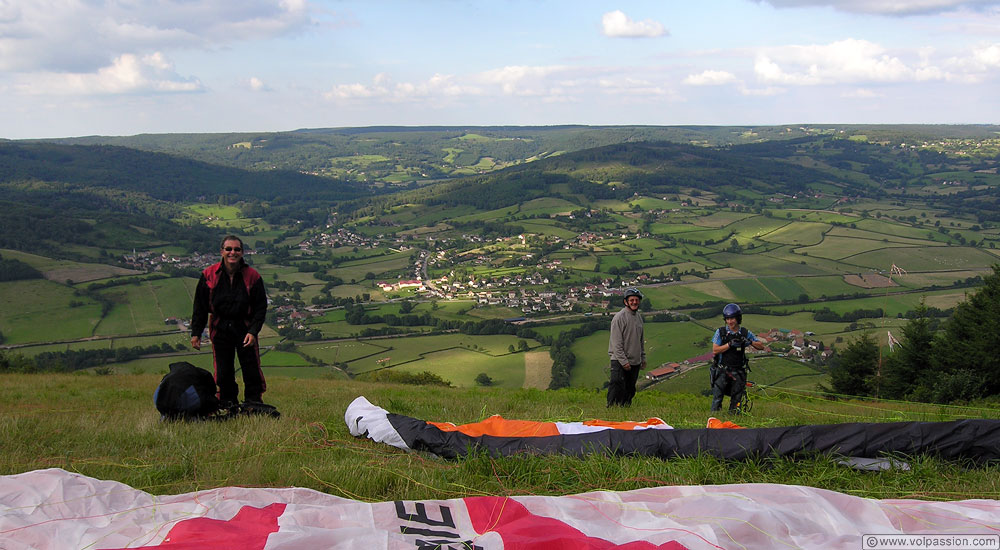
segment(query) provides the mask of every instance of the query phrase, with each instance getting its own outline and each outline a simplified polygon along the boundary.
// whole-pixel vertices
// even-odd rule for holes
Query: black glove
[[[729,342],[729,344],[730,348],[734,350],[738,350],[743,348],[745,346],[745,342],[741,339],[734,339]]]

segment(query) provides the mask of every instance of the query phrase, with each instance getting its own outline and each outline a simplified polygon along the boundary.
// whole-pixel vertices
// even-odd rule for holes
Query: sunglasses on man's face
[[[227,252],[242,252],[242,248],[240,247],[224,247],[223,250]]]

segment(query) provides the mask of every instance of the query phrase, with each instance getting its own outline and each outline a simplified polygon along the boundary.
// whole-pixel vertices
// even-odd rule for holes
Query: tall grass
[[[678,428],[703,427],[709,415],[707,397],[640,392],[631,409],[605,409],[603,393],[580,390],[461,389],[274,377],[265,398],[283,412],[282,419],[244,418],[223,422],[161,423],[151,400],[160,375],[5,375],[0,376],[0,475],[56,467],[102,479],[113,479],[155,494],[172,494],[222,486],[307,487],[344,497],[368,501],[452,498],[475,495],[569,494],[597,490],[621,491],[653,486],[755,482],[809,485],[872,498],[916,498],[929,499],[1000,498],[1000,467],[959,464],[928,457],[910,457],[910,471],[858,472],[839,465],[833,456],[729,462],[707,457],[664,460],[644,457],[595,455],[582,459],[558,456],[527,456],[498,459],[482,455],[451,461],[417,453],[409,453],[349,435],[342,416],[348,403],[359,395],[393,412],[425,419],[473,422],[497,413],[508,418],[570,421],[597,418],[620,420],[658,416]],[[1000,418],[998,409],[952,408],[894,403],[832,402],[811,395],[758,394],[752,415],[736,419],[748,427],[848,421],[935,420],[972,416]]]

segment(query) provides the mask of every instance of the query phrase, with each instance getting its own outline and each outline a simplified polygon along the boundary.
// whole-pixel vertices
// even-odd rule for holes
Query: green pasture
[[[748,217],[730,224],[727,228],[734,232],[741,241],[745,240],[758,239],[767,234],[772,233],[783,227],[792,223],[791,221],[759,215],[758,216]]]
[[[679,235],[703,231],[703,228],[691,223],[674,223],[656,222],[651,225],[650,231],[653,235]],[[688,238],[686,235],[682,238]]]
[[[950,246],[920,248],[893,248],[860,254],[844,260],[859,266],[888,271],[893,264],[907,271],[934,271],[963,270],[988,267],[997,262],[997,257],[982,249],[968,247]]]
[[[330,380],[337,380],[341,381],[350,379],[348,375],[335,367],[323,366],[307,365],[309,366],[266,366],[262,367],[265,377],[269,381],[274,380],[279,377],[289,379],[293,381],[301,379],[312,381],[317,379]],[[270,401],[269,396],[265,394],[265,400]],[[238,382],[242,387],[242,381],[238,378]]]
[[[678,201],[667,200],[643,196],[637,199],[630,201],[630,204],[638,204],[643,211],[664,210],[680,208],[680,202]]]
[[[804,288],[797,283],[798,278],[788,277],[762,277],[757,280],[763,285],[773,294],[781,300],[796,300],[805,292]]]
[[[66,260],[53,259],[38,255],[7,249],[0,249],[0,254],[3,258],[21,261],[40,271],[46,279],[62,283],[68,280],[78,283],[98,280],[118,276],[126,276],[140,273],[139,272],[114,266],[92,263],[85,263]]]
[[[128,284],[109,288],[101,291],[102,295],[114,303],[112,308],[96,327],[94,334],[101,336],[112,336],[137,334],[161,331],[167,326],[163,320],[168,317],[155,299],[155,293],[151,287],[145,284],[137,285]],[[190,310],[185,316],[190,317]]]
[[[203,203],[184,204],[184,214],[181,221],[194,221],[210,227],[229,228],[243,231],[251,226],[265,230],[270,229],[270,225],[258,218],[244,218],[238,206]]]
[[[696,244],[706,246],[711,242],[725,242],[728,246],[728,242],[733,235],[733,231],[727,227],[716,229],[705,229],[694,231],[684,233],[678,237],[687,241],[692,241]]]
[[[982,269],[935,272],[907,272],[905,275],[893,276],[893,280],[902,286],[909,288],[924,288],[936,285],[946,286],[958,281],[978,276],[981,277],[992,273],[992,270],[988,268],[980,268]]]
[[[797,263],[806,268],[813,270],[813,273],[848,273],[852,271],[857,271],[856,266],[849,265],[836,261],[824,258],[795,253],[792,247],[785,246],[768,252],[767,255],[777,261],[782,261],[792,263]]]
[[[411,266],[410,253],[395,253],[385,256],[343,263],[336,267],[329,270],[330,274],[349,282],[364,280],[366,273],[372,273],[377,277],[387,272],[408,270]]]
[[[308,330],[319,330],[324,338],[330,339],[335,338],[348,338],[353,337],[367,327],[373,327],[376,325],[351,325],[344,321],[324,322],[312,320],[307,323]],[[382,327],[387,326],[384,324],[380,324],[376,326]]]
[[[98,340],[92,340],[78,341],[55,344],[31,345],[15,348],[10,352],[28,357],[33,357],[39,354],[47,352],[61,352],[85,350],[106,349],[110,349],[113,339],[100,339]]]
[[[458,387],[473,387],[477,385],[475,379],[481,373],[485,373],[492,379],[494,387],[519,388],[524,385],[525,375],[524,353],[518,353],[496,356],[467,349],[453,348],[428,352],[418,361],[393,367],[393,369],[414,373],[428,371],[438,375]]]
[[[74,296],[74,290],[66,286],[42,279],[20,281],[0,282],[0,300],[4,304],[0,309],[0,332],[4,337],[4,343],[10,345],[37,342],[49,342],[80,339],[92,336],[100,318],[101,306],[93,300],[84,296]],[[83,304],[76,307],[69,307],[71,301]]]
[[[142,358],[130,361],[108,365],[113,371],[120,374],[135,373],[153,373],[161,375],[169,373],[169,365],[174,362],[185,361],[213,373],[213,359],[211,351],[204,351],[207,347],[203,347],[203,352],[180,353],[168,356]],[[149,389],[150,401],[156,387],[154,384]],[[242,390],[243,385],[241,377],[238,373],[237,381]]]
[[[80,264],[69,260],[61,260],[15,250],[0,248],[0,256],[6,259],[11,259],[21,261],[42,272],[60,268],[71,268]]]
[[[753,217],[755,214],[738,212],[726,210],[719,210],[710,214],[696,218],[693,222],[696,225],[704,227],[721,228],[729,226],[737,222]]]
[[[584,271],[594,271],[597,266],[597,256],[589,254],[581,257],[577,257],[559,258],[562,262],[562,266],[568,269],[572,269]]]
[[[358,284],[345,284],[333,287],[330,292],[331,296],[343,298],[360,296],[365,293],[370,293],[373,298],[383,295],[380,290],[371,288]]]
[[[538,326],[532,323],[526,326],[541,335],[544,336],[556,337],[563,332],[566,332],[581,326],[588,320],[592,319],[594,317],[580,317],[581,321],[575,322],[569,322],[565,324]]]
[[[324,364],[331,365],[339,362],[344,363],[356,360],[360,358],[385,352],[389,348],[382,344],[393,340],[372,340],[368,341],[354,340],[341,340],[339,341],[318,343],[314,344],[297,344],[296,348],[303,353],[321,360]]]
[[[649,299],[653,305],[654,309],[673,309],[686,307],[710,301],[723,300],[731,300],[735,298],[722,281],[712,281],[705,283],[700,282],[692,284],[669,284],[661,286],[643,288],[643,292]]]
[[[797,249],[798,253],[839,261],[848,261],[854,257],[873,251],[880,255],[894,248],[904,248],[909,249],[916,248],[911,245],[877,240],[871,240],[853,237],[828,236],[824,238],[822,242],[814,246],[810,246]]]
[[[730,279],[723,282],[736,297],[739,302],[744,303],[755,303],[774,302],[780,298],[770,291],[766,286],[755,278],[750,278],[746,279]]]
[[[286,351],[271,350],[262,351],[261,358],[261,367],[284,367],[288,366],[297,367],[310,365],[302,356],[297,353]]]
[[[818,244],[823,240],[825,233],[831,228],[827,224],[797,221],[780,227],[770,232],[764,234],[760,236],[761,240],[782,244],[806,246]]]
[[[799,330],[804,333],[809,332],[816,333],[810,338],[822,341],[829,346],[832,342],[830,335],[840,334],[849,323],[843,322],[823,322],[814,320],[812,311],[803,311],[801,307],[797,310],[795,306],[769,308],[777,311],[795,311],[789,315],[768,315],[753,313],[744,315],[743,326],[757,335],[762,335],[773,329]],[[724,325],[720,310],[718,318],[706,320],[701,322],[711,326],[713,331]],[[875,306],[868,306],[867,310]]]
[[[173,329],[178,331],[173,333],[168,334],[145,336],[123,337],[111,338],[105,341],[112,349],[138,347],[150,347],[148,346],[167,344],[175,349],[178,344],[183,345],[186,351],[190,351],[190,333],[187,331],[180,331],[178,325],[168,326],[163,327],[167,330]]]
[[[386,368],[399,369],[416,373],[428,371],[438,375],[458,386],[475,386],[475,376],[484,371],[495,380],[499,387],[521,387],[524,382],[524,353],[508,353],[509,346],[516,346],[520,339],[514,336],[502,335],[477,336],[458,334],[440,335],[384,339],[379,339],[376,344],[387,347],[379,353],[347,361],[349,373],[358,374]],[[536,348],[539,344],[533,340],[526,340],[531,348]]]
[[[457,222],[484,221],[493,221],[511,216],[517,214],[520,206],[514,205],[489,211],[483,211],[472,213],[454,218],[452,219]]]
[[[827,238],[834,237],[843,237],[869,240],[890,243],[897,243],[918,246],[940,246],[940,243],[928,238],[927,234],[920,236],[913,236],[897,235],[867,230],[868,229],[838,227],[833,227],[827,234]]]
[[[564,240],[571,240],[579,234],[573,231],[555,226],[556,220],[536,219],[533,220],[520,220],[514,223],[520,226],[522,226],[527,233],[534,233],[547,236],[557,237]]]
[[[329,159],[330,164],[334,166],[339,166],[357,168],[364,168],[376,163],[384,163],[393,160],[388,157],[377,154],[358,154],[349,156],[333,157]]]
[[[525,202],[520,205],[519,213],[523,215],[533,215],[544,214],[549,215],[569,212],[580,209],[580,206],[564,199],[553,197],[544,197]],[[522,224],[522,221],[517,222]]]
[[[644,267],[643,270],[652,274],[658,274],[662,271],[664,274],[669,275],[675,267],[679,273],[692,270],[699,271],[704,271],[705,267],[702,263],[685,261],[673,262],[657,266]]]
[[[768,387],[796,389],[812,391],[821,383],[829,385],[828,376],[808,365],[793,359],[761,356],[752,358],[748,378],[758,387],[749,390],[751,399],[759,402],[783,394],[779,391],[771,390]],[[647,387],[642,391],[655,391],[667,393],[678,393],[702,396],[704,390],[710,390],[709,373],[709,365],[705,363],[665,380],[657,382]],[[704,396],[704,407],[707,412],[710,407],[711,396]],[[728,409],[730,399],[726,398],[723,403],[723,407]]]
[[[437,310],[433,309],[433,305],[428,302],[418,303],[414,310],[415,313],[421,313],[430,311],[437,318],[462,321],[468,320],[467,313],[478,304],[469,300],[443,300],[437,302]]]
[[[811,210],[809,211],[785,210],[775,212],[776,217],[784,217],[788,220],[787,215],[791,213],[793,219],[796,219],[811,222],[815,222],[824,224],[841,223],[849,224],[859,219],[853,216],[825,210]]]
[[[871,309],[882,308],[886,313],[887,317],[894,317],[907,311],[916,309],[922,300],[929,306],[945,309],[952,307],[964,300],[968,289],[956,289],[925,292],[893,293],[885,294],[883,289],[881,293],[873,292],[870,297],[849,299],[815,303],[775,306],[770,309],[777,311],[795,311],[806,309],[813,311],[825,307],[837,313],[844,313],[860,309]]]
[[[507,319],[524,316],[520,310],[503,306],[478,306],[469,310],[466,314],[469,317],[480,319]]]
[[[830,297],[847,294],[853,294],[857,292],[871,292],[873,291],[848,284],[844,281],[843,276],[837,275],[830,276],[798,277],[795,280],[812,299],[819,299],[822,297]]]
[[[711,331],[695,323],[687,322],[663,323],[653,323],[647,321],[644,325],[644,330],[647,361],[647,369],[644,373],[668,362],[680,362],[706,352]],[[571,387],[582,388],[603,388],[608,381],[610,360],[608,355],[609,331],[604,330],[576,340],[570,348],[576,358],[575,364],[570,374]]]

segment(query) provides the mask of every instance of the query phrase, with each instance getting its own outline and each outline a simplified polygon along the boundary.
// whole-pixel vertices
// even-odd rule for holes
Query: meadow
[[[689,394],[640,391],[631,409],[606,409],[603,394],[592,390],[537,391],[504,389],[421,387],[320,378],[304,383],[287,376],[270,379],[265,399],[280,409],[282,418],[242,418],[226,422],[162,423],[150,400],[160,377],[149,373],[104,376],[56,374],[36,375],[0,374],[0,435],[5,443],[0,458],[0,475],[56,467],[101,479],[117,480],[153,494],[172,494],[225,486],[268,487],[305,487],[347,498],[371,502],[454,498],[483,495],[561,495],[597,490],[622,491],[654,486],[738,483],[776,483],[806,485],[872,498],[912,498],[938,500],[1000,497],[1000,465],[952,463],[929,456],[905,457],[910,467],[874,473],[857,471],[838,465],[836,456],[825,455],[729,462],[706,456],[665,460],[649,457],[592,455],[582,458],[555,456],[521,456],[502,458],[477,455],[458,460],[445,460],[351,437],[343,420],[346,405],[360,394],[392,412],[434,421],[476,422],[496,413],[511,419],[577,421],[589,419],[632,420],[660,417],[677,428],[703,428],[709,415],[707,397]],[[760,394],[750,415],[736,419],[746,427],[865,421],[942,420],[971,417],[1000,419],[1000,409],[979,407],[950,407],[870,401],[833,401],[787,393]]]

